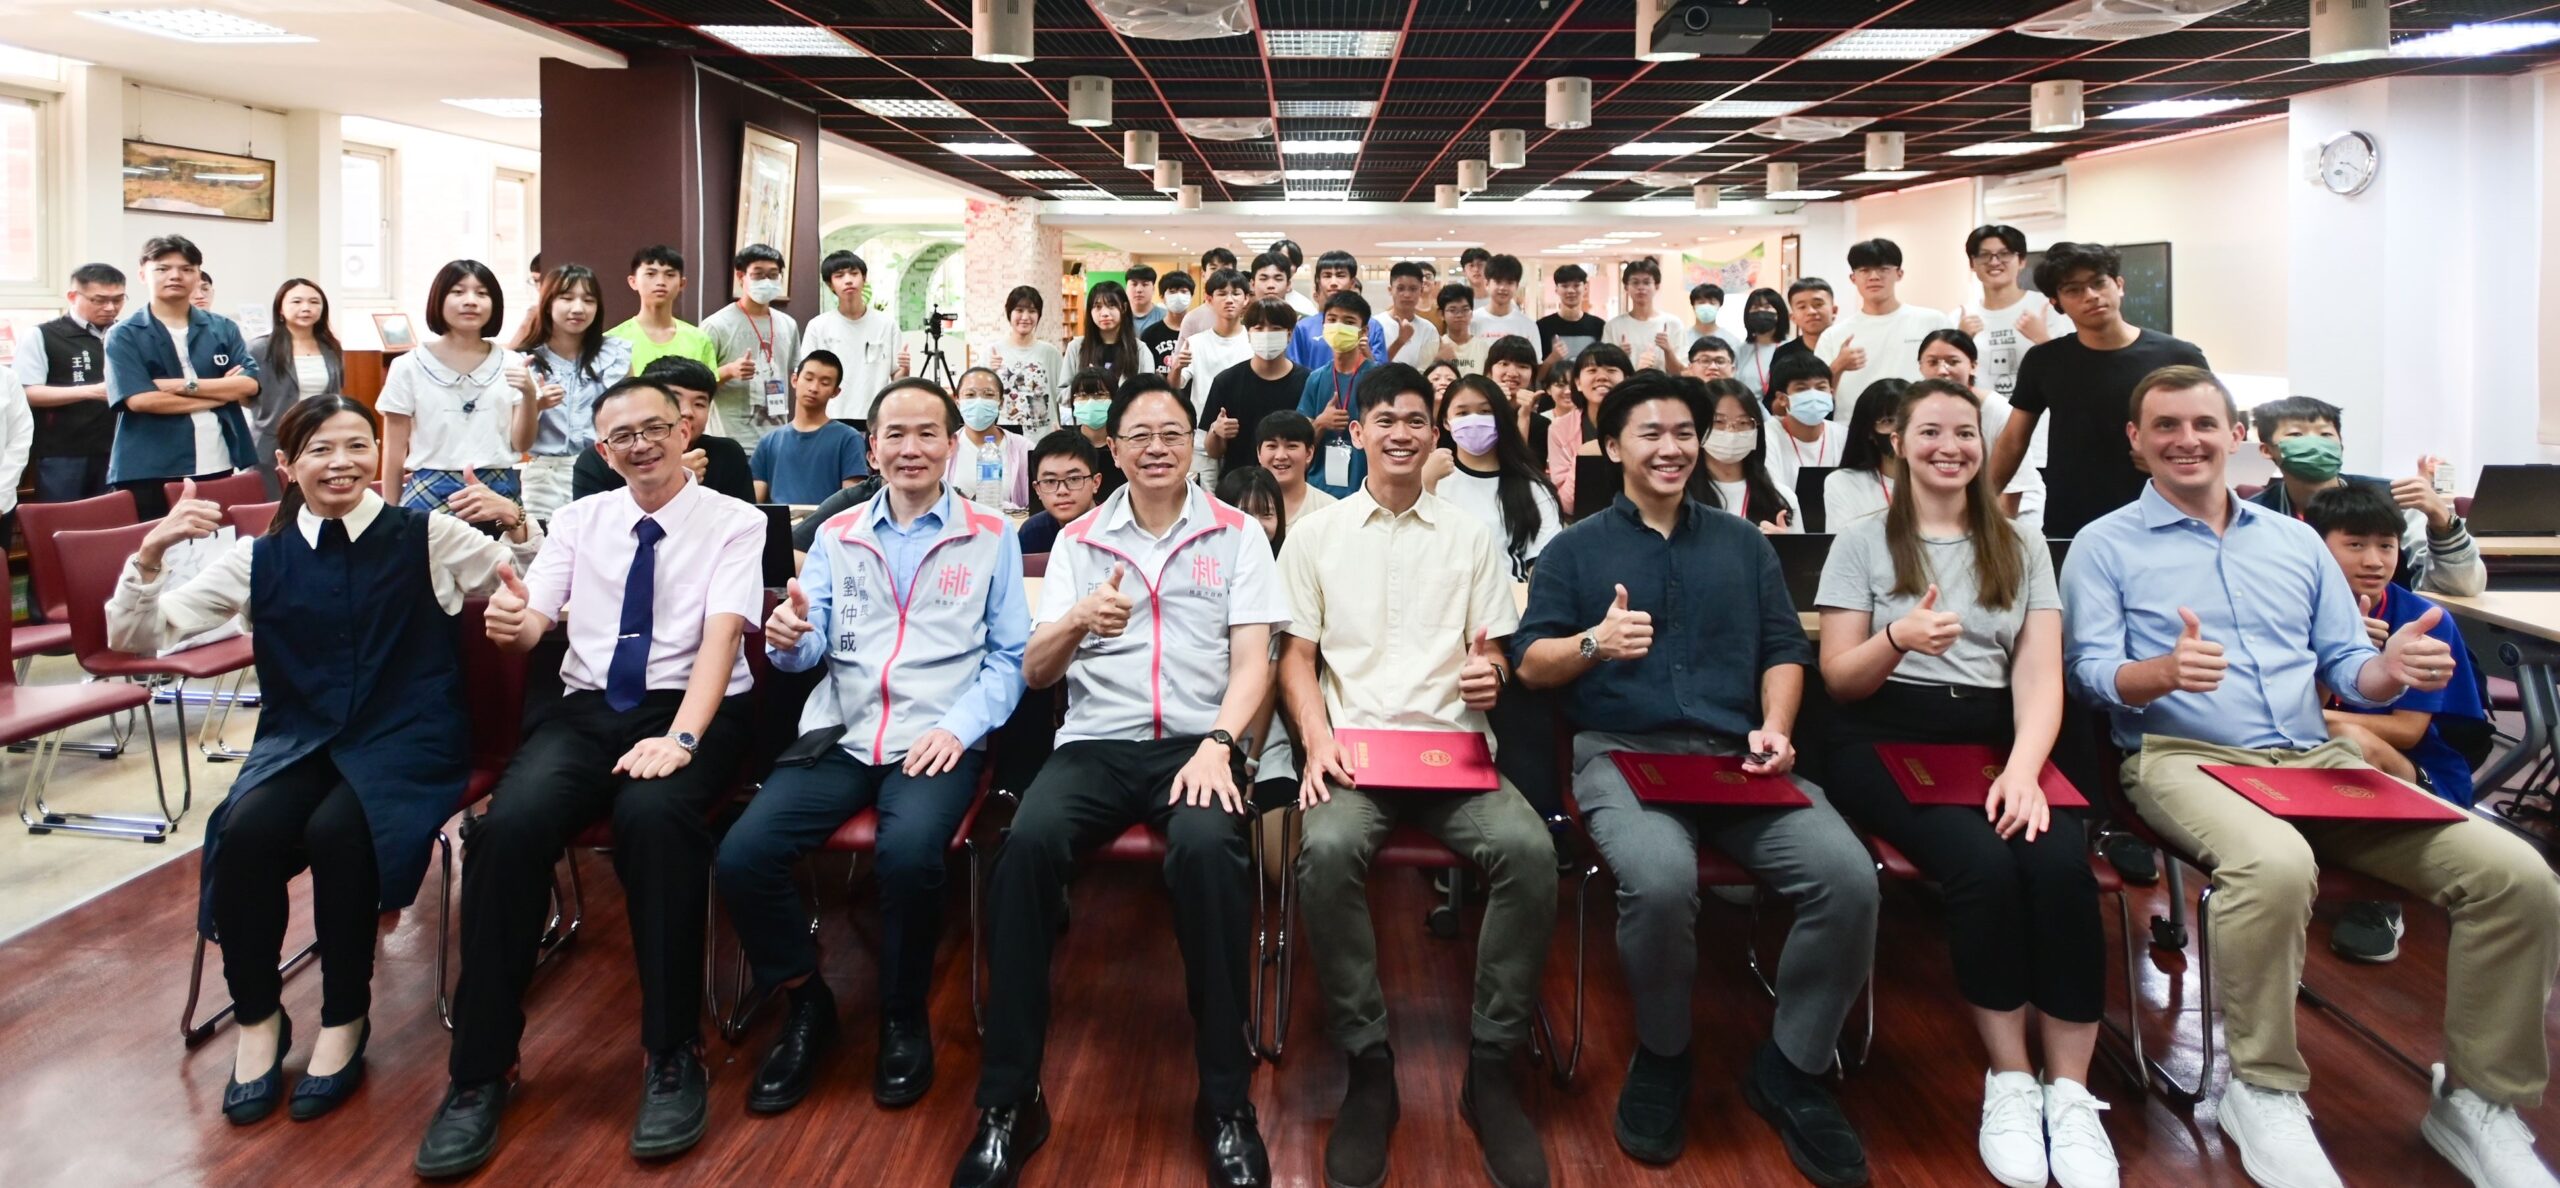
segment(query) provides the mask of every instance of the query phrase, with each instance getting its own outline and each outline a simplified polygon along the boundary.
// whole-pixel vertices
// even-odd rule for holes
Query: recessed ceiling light
[[[2101,114],[2098,118],[2112,120],[2143,120],[2191,118],[2214,114],[2258,102],[2254,100],[2227,99],[2186,99],[2164,100],[2130,106]]]
[[[1400,34],[1390,30],[1281,30],[1265,29],[1262,34],[1265,50],[1272,57],[1350,58],[1388,58],[1393,56],[1400,41]]]
[[[1569,180],[1610,181],[1626,180],[1637,176],[1637,171],[1625,170],[1579,170],[1562,174],[1561,179]]]
[[[1016,179],[1028,181],[1075,180],[1077,175],[1069,171],[1056,169],[1029,169],[1006,171],[1007,175]]]
[[[1197,138],[1222,141],[1239,141],[1259,139],[1272,136],[1273,122],[1270,117],[1207,117],[1203,118],[1181,118],[1176,121],[1178,128],[1187,135]]]
[[[1517,200],[1526,201],[1576,201],[1586,198],[1593,192],[1588,189],[1542,187],[1520,196]]]
[[[1049,191],[1051,198],[1057,200],[1099,201],[1116,200],[1118,196],[1109,192],[1098,189],[1062,189]]]
[[[1378,104],[1374,101],[1362,100],[1282,100],[1277,103],[1278,115],[1282,118],[1369,118],[1375,113]]]
[[[1791,114],[1811,106],[1811,101],[1719,100],[1699,104],[1684,114],[1686,118],[1764,119]]]
[[[2499,23],[2458,25],[2445,30],[2407,39],[2390,46],[2390,56],[2413,58],[2458,58],[2480,56],[2531,48],[2560,40],[2560,23],[2516,21]]]
[[[1283,180],[1283,172],[1279,170],[1216,170],[1212,173],[1219,181],[1228,185],[1253,186],[1277,184]]]
[[[939,147],[947,151],[964,156],[981,157],[1025,157],[1034,155],[1029,147],[1017,143],[1004,141],[990,142],[955,142],[942,142]]]
[[[1452,249],[1461,250],[1485,245],[1480,241],[1461,239],[1439,239],[1437,240],[1410,240],[1376,241],[1375,246],[1386,248],[1409,249]]]
[[[1351,195],[1348,187],[1338,190],[1293,190],[1286,192],[1285,197],[1287,201],[1347,201]]]
[[[1333,180],[1349,180],[1354,172],[1349,169],[1289,169],[1284,172],[1284,179],[1292,181]]]
[[[701,25],[695,30],[751,55],[782,57],[829,57],[850,58],[869,57],[868,53],[828,28],[812,25]]]
[[[1970,144],[1945,151],[1942,155],[1954,157],[1999,157],[2025,155],[2061,147],[2063,142],[2019,140]]]
[[[137,32],[173,39],[222,44],[277,44],[313,42],[315,38],[291,33],[285,29],[222,11],[200,8],[169,9],[80,11],[80,16]]]
[[[1768,193],[1766,197],[1771,200],[1796,201],[1805,201],[1834,198],[1839,195],[1840,191],[1823,189],[1801,189],[1803,190],[1781,191]]]
[[[873,115],[895,119],[973,119],[971,113],[947,101],[939,99],[871,98],[852,100],[854,106]]]
[[[514,119],[535,119],[542,115],[542,105],[538,98],[466,98],[442,100],[444,103],[494,117]]]
[[[1279,143],[1282,154],[1317,155],[1359,155],[1363,143],[1357,139],[1284,139]]]
[[[1710,142],[1637,142],[1616,146],[1609,150],[1610,156],[1653,157],[1667,158],[1685,156],[1701,152],[1711,147]]]
[[[1843,179],[1851,181],[1903,181],[1925,176],[1933,172],[1929,170],[1871,170],[1849,174]]]
[[[1849,60],[1923,60],[1937,57],[1989,36],[1997,30],[1960,28],[1954,29],[1869,28],[1852,31],[1807,53],[1806,59]]]

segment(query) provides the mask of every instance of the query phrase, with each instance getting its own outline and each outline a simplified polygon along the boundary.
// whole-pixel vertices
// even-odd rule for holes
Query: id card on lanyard
[[[790,413],[788,388],[775,366],[772,317],[769,313],[765,327],[759,330],[752,318],[745,319],[757,339],[758,359],[752,381],[758,394],[764,416],[777,419],[787,419]]]
[[[1324,446],[1320,483],[1325,486],[1344,489],[1352,485],[1351,477],[1353,452],[1346,433],[1327,441]],[[1350,400],[1342,391],[1343,377],[1338,368],[1333,371],[1335,391],[1332,402],[1349,414]]]

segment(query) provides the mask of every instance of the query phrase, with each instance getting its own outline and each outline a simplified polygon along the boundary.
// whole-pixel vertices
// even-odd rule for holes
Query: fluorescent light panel
[[[1369,118],[1376,112],[1376,101],[1360,100],[1282,100],[1277,103],[1278,113],[1281,118]]]
[[[1899,60],[1914,61],[1935,58],[1989,36],[1997,30],[1969,28],[1935,29],[1894,28],[1870,28],[1852,31],[1807,53],[1808,60]]]
[[[975,118],[969,112],[950,102],[938,99],[884,98],[853,99],[854,106],[873,115],[894,119],[938,119],[963,120]]]
[[[1262,33],[1265,50],[1272,57],[1335,58],[1387,58],[1395,55],[1401,34],[1390,30],[1281,30],[1265,29]]]
[[[1945,151],[1942,155],[1954,157],[2000,157],[2024,155],[2061,147],[2063,142],[2049,141],[2019,141],[1988,142],[1967,145]]]
[[[1527,201],[1577,201],[1588,197],[1593,192],[1588,189],[1563,188],[1563,189],[1542,187],[1521,196],[1518,200]]]
[[[700,25],[695,30],[750,55],[782,57],[827,57],[850,58],[869,57],[867,52],[829,29],[812,25]]]
[[[1823,189],[1802,189],[1798,190],[1773,192],[1766,195],[1769,200],[1800,201],[1807,201],[1833,198],[1839,196],[1840,191]]]
[[[128,30],[171,39],[220,44],[272,44],[309,43],[315,38],[294,34],[279,27],[212,8],[81,11],[80,16]]]
[[[1026,157],[1034,154],[1027,146],[1011,142],[968,142],[955,141],[941,143],[939,147],[959,155],[975,157]]]
[[[536,119],[542,114],[541,101],[534,98],[464,98],[442,100],[447,104],[493,117],[513,119]]]
[[[2560,22],[2515,22],[2461,25],[2401,41],[2391,47],[2389,56],[2404,58],[2462,58],[2494,54],[2532,48],[2560,40]]]
[[[1347,201],[1350,196],[1350,190],[1346,187],[1339,190],[1290,190],[1285,193],[1285,199],[1289,201]]]
[[[1077,176],[1070,171],[1055,169],[1006,170],[1007,176],[1020,180],[1031,181],[1076,180]]]
[[[2174,99],[2140,104],[2104,113],[2096,118],[2111,120],[2152,120],[2194,118],[2249,105],[2259,101],[2240,99]]]
[[[1109,192],[1097,189],[1059,189],[1049,191],[1050,197],[1055,200],[1080,200],[1103,201],[1117,200],[1118,196]]]
[[[1927,170],[1869,170],[1846,175],[1844,180],[1857,181],[1903,181],[1930,175],[1933,171]]]
[[[1359,155],[1363,143],[1357,139],[1284,139],[1279,143],[1282,154],[1313,155]]]
[[[1810,101],[1728,100],[1703,102],[1685,113],[1686,118],[1757,119],[1773,118],[1795,113],[1813,105]]]
[[[1636,142],[1616,146],[1608,151],[1611,156],[1671,158],[1695,154],[1711,147],[1711,142]]]
[[[1290,181],[1349,181],[1354,172],[1349,169],[1289,169],[1284,172],[1284,179]]]
[[[1636,177],[1638,171],[1626,170],[1577,170],[1560,175],[1563,180],[1611,181],[1627,180]]]

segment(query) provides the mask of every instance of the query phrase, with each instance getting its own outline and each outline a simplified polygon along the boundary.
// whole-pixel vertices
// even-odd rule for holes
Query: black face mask
[[[1747,311],[1744,320],[1746,330],[1750,335],[1757,336],[1774,332],[1779,326],[1779,315],[1773,311],[1760,309]]]

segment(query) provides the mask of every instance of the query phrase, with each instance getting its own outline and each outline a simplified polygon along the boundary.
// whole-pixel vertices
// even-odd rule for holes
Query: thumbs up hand
[[[813,626],[807,618],[810,608],[808,597],[797,579],[788,580],[786,598],[777,605],[765,624],[766,645],[777,651],[790,651],[796,649],[802,637],[812,630]]]
[[[895,362],[895,377],[905,377],[912,374],[911,361],[911,349],[902,343],[898,351]]]
[[[1843,338],[1840,348],[1833,363],[1833,371],[1835,376],[1857,371],[1865,367],[1868,361],[1866,349],[1854,346],[1854,336]]]
[[[1631,609],[1627,589],[1622,584],[1615,587],[1615,596],[1602,622],[1590,631],[1595,647],[1595,658],[1608,662],[1643,659],[1649,653],[1654,633],[1652,617],[1648,612]]]
[[[486,486],[473,468],[465,467],[462,472],[463,486],[450,494],[446,500],[446,510],[468,523],[496,523],[509,528],[520,513],[514,501]]]
[[[1467,657],[1460,674],[1460,691],[1466,708],[1480,712],[1492,709],[1504,681],[1500,649],[1489,642],[1489,629],[1480,627],[1468,649]]]
[[[2454,675],[2454,661],[2449,644],[2429,633],[2445,618],[2441,607],[2434,607],[2391,634],[2381,652],[2393,680],[2412,689],[2431,692],[2445,688]]]
[[[2390,633],[2390,628],[2386,622],[2373,616],[2374,599],[2369,596],[2359,596],[2358,605],[2368,637],[2373,646],[2380,649],[2386,646]]]
[[[490,640],[503,646],[513,646],[519,638],[528,617],[529,593],[510,563],[501,563],[496,572],[501,587],[490,595],[484,611],[484,633]]]
[[[178,499],[137,548],[137,558],[144,568],[156,570],[160,567],[166,549],[182,541],[209,537],[220,529],[225,514],[219,505],[198,497],[194,479],[185,479]]]
[[[1764,535],[1781,535],[1790,532],[1790,513],[1782,507],[1771,521],[1760,522],[1758,526]]]
[[[1939,589],[1932,583],[1914,608],[1891,625],[1889,641],[1905,652],[1912,652],[1942,657],[1964,634],[1960,615],[1935,609]]]
[[[1090,635],[1106,639],[1116,638],[1126,630],[1134,600],[1120,592],[1119,586],[1125,575],[1125,565],[1115,564],[1107,578],[1088,593],[1077,605],[1074,612],[1076,619]]]
[[[2175,674],[2176,688],[2181,692],[2210,693],[2218,688],[2228,667],[2222,645],[2203,639],[2201,621],[2191,609],[2180,607],[2179,614],[2184,626],[2169,656]]]
[[[1231,441],[1240,433],[1240,422],[1227,407],[1221,406],[1218,415],[1209,427],[1212,435],[1224,440]]]

